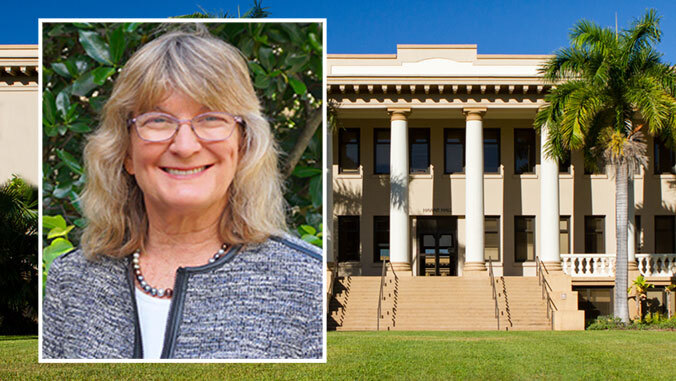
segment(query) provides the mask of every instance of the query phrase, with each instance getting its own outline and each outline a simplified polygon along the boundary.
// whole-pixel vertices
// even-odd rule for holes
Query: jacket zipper
[[[127,280],[131,295],[131,299],[133,312],[134,316],[133,323],[134,321],[134,338],[133,359],[141,359],[145,356],[143,354],[142,337],[140,329],[140,325],[138,312],[138,308],[135,293],[133,270],[130,259],[128,267],[128,273]]]
[[[172,358],[175,346],[175,342],[178,332],[178,328],[180,324],[180,318],[182,315],[185,292],[187,273],[185,268],[178,267],[174,285],[173,294],[166,327],[163,347],[160,358],[165,359]]]

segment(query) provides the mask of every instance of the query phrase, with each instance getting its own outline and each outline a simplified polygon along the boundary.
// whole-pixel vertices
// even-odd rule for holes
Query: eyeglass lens
[[[231,115],[226,113],[205,113],[197,116],[190,121],[193,130],[200,139],[207,140],[225,140],[230,136],[237,122],[235,118]],[[177,119],[167,114],[155,113],[140,114],[136,119],[136,126],[140,137],[145,140],[152,141],[162,141],[170,139],[175,133],[183,121]]]

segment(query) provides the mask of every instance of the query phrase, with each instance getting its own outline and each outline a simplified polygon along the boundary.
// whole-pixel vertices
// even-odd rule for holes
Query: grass
[[[331,332],[328,336],[328,362],[324,364],[37,364],[37,339],[33,337],[0,337],[0,380],[21,379],[137,379],[152,380],[175,379],[309,379],[413,379],[417,380],[454,378],[467,379],[671,379],[676,371],[676,332],[636,331],[585,331],[576,332]]]

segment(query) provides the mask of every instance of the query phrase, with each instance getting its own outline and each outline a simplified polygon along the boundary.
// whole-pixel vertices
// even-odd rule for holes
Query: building
[[[549,56],[477,54],[477,45],[397,45],[397,55],[328,55],[327,92],[336,114],[338,127],[330,137],[332,164],[333,243],[329,251],[329,269],[336,267],[340,276],[373,276],[382,274],[382,258],[389,255],[393,270],[401,277],[447,276],[465,278],[488,277],[488,260],[496,277],[535,277],[538,257],[558,286],[551,291],[553,301],[571,312],[557,321],[557,328],[580,328],[578,309],[586,305],[597,314],[612,314],[615,250],[615,184],[610,172],[588,173],[581,152],[572,152],[569,160],[560,164],[545,156],[541,144],[547,139],[532,128],[534,118],[551,86],[542,82],[538,69]],[[676,179],[674,154],[658,141],[648,140],[650,165],[635,176],[630,241],[630,283],[641,273],[657,286],[671,283],[676,272]],[[648,296],[663,306],[668,302],[660,288]],[[576,323],[560,325],[562,319]]]
[[[38,168],[38,112],[39,100],[37,68],[38,64],[38,45],[0,45],[0,148],[0,182],[6,181],[14,174],[19,175],[32,184],[37,185],[40,178]]]

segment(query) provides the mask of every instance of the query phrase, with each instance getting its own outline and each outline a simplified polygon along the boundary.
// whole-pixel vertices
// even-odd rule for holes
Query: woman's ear
[[[133,175],[131,176],[135,175],[135,173],[132,159],[130,153],[127,153],[127,155],[124,160],[124,167],[128,174]]]

